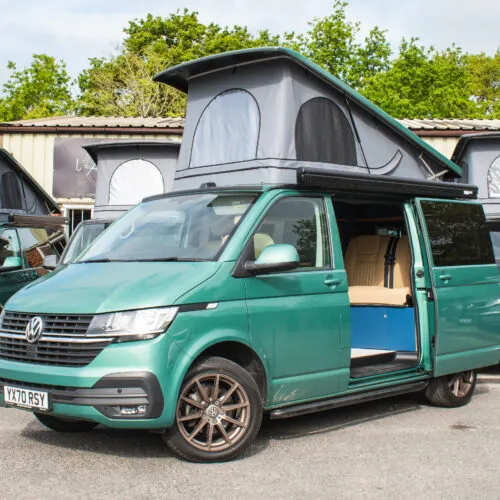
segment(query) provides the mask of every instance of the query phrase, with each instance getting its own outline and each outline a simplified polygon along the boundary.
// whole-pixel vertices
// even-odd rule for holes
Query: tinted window
[[[357,165],[355,141],[352,129],[344,113],[336,103],[326,98],[318,97],[308,101],[301,106],[297,118],[295,129],[295,140],[297,160],[348,165]]]
[[[431,245],[433,258],[435,266],[459,266],[483,264],[490,264],[495,262],[489,232],[481,205],[464,203],[422,201],[421,204]]]
[[[319,268],[330,267],[330,255],[326,216],[322,198],[310,198],[294,197],[280,200],[271,207],[256,231],[250,243],[253,247],[253,258],[257,259],[264,248],[272,244],[289,244],[295,247],[299,255],[301,267],[308,267]]]

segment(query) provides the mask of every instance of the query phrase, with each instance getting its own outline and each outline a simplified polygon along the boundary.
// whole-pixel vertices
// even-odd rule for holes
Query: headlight
[[[115,337],[117,341],[145,340],[153,338],[166,331],[176,316],[178,309],[177,307],[167,307],[163,308],[148,309],[101,314],[95,315],[87,330],[87,337]]]

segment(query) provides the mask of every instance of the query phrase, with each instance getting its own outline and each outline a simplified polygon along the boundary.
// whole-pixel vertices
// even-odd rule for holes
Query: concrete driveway
[[[346,499],[373,498],[452,499],[497,498],[500,494],[500,368],[483,371],[471,404],[458,410],[428,407],[416,394],[284,421],[265,420],[258,440],[245,458],[226,464],[190,464],[177,459],[165,448],[159,436],[142,432],[117,431],[99,428],[87,434],[63,435],[45,429],[27,412],[0,408],[0,496],[3,500],[26,498],[196,498],[204,499],[263,498],[301,499],[306,497]]]

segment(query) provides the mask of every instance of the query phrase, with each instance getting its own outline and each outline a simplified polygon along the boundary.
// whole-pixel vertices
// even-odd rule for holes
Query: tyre
[[[465,405],[470,401],[476,385],[477,379],[477,372],[473,370],[468,371],[432,379],[425,392],[425,396],[430,403],[437,406],[448,407],[457,407]]]
[[[245,451],[255,438],[262,422],[263,408],[262,398],[258,387],[252,376],[238,364],[221,357],[209,357],[193,366],[186,376],[181,388],[177,403],[175,424],[162,437],[170,449],[183,458],[195,462],[219,462],[233,459]]]
[[[52,430],[65,433],[86,432],[90,431],[99,424],[87,421],[79,420],[65,419],[41,413],[34,413],[35,417],[46,427]]]

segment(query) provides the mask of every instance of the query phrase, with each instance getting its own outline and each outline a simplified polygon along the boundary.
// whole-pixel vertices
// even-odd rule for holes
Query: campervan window
[[[344,165],[357,165],[356,148],[354,136],[351,125],[340,107],[332,100],[322,97],[316,97],[308,101],[301,106],[297,118],[295,128],[295,143],[297,160],[328,163]]]
[[[117,261],[212,260],[227,241],[255,198],[254,194],[196,194],[162,198],[141,203],[114,223],[77,258],[76,262]]]
[[[193,140],[191,156],[190,167],[196,167],[237,162],[256,158],[256,153],[260,127],[260,113],[256,100],[249,92],[238,89],[234,89],[222,93],[213,99],[205,109],[197,125]]]
[[[494,160],[489,168],[487,177],[488,191],[488,197],[493,198],[500,198],[500,156]]]
[[[163,176],[157,167],[151,162],[141,159],[135,159],[124,162],[116,168],[110,180],[109,189],[109,205],[134,205],[141,201],[145,197],[163,193],[164,189]]]

